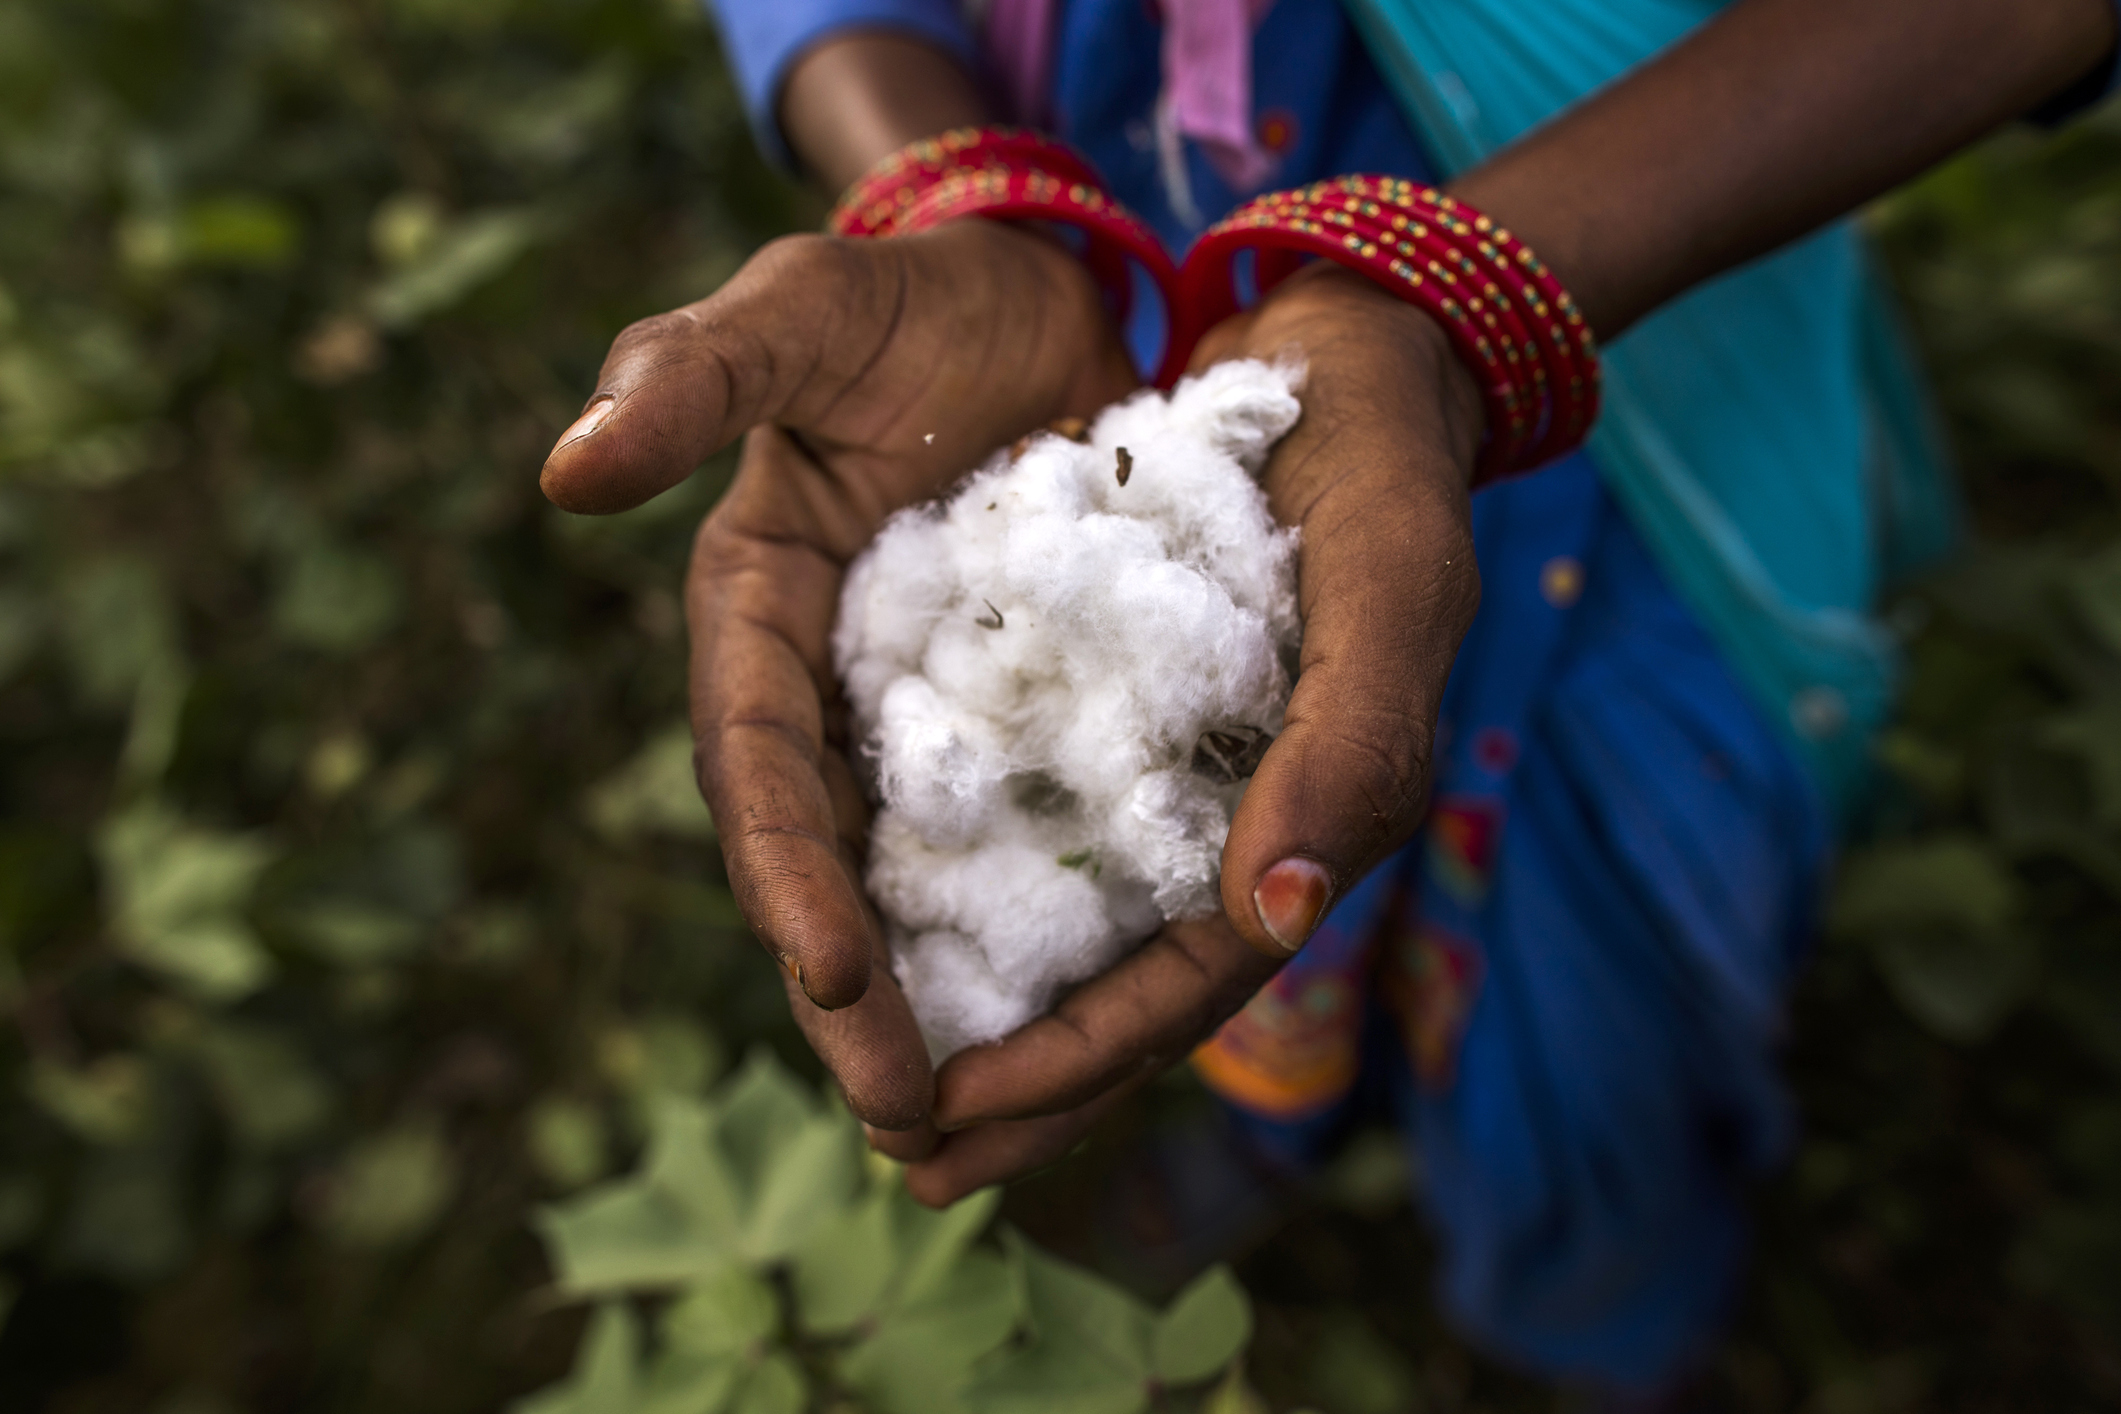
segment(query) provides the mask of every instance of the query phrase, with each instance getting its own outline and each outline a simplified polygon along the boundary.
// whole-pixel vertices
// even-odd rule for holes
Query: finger
[[[919,1157],[933,1147],[935,1130],[928,1121],[933,1091],[933,1072],[916,1024],[880,944],[872,960],[872,981],[858,1002],[831,1012],[812,1004],[790,976],[783,975],[792,1013],[810,1046],[838,1082],[849,1108],[869,1129],[872,1145],[893,1158]],[[889,1141],[878,1142],[879,1135],[891,1134]]]
[[[541,472],[541,488],[556,505],[582,514],[628,509],[686,478],[708,457],[752,426],[777,417],[812,384],[826,394],[856,377],[888,333],[906,293],[903,262],[877,242],[862,244],[806,235],[783,238],[761,249],[716,294],[681,309],[635,322],[615,339],[584,412],[559,440]]]
[[[1445,679],[1480,598],[1464,465],[1470,443],[1446,409],[1442,369],[1428,343],[1349,335],[1366,327],[1350,321],[1300,344],[1310,364],[1303,419],[1273,457],[1266,480],[1277,515],[1302,527],[1298,590],[1304,628],[1299,674],[1281,733],[1263,758],[1233,820],[1221,864],[1226,914],[1248,942],[1269,956],[1286,957],[1303,944],[1337,896],[1416,829],[1426,804],[1431,747]],[[1391,318],[1419,316],[1398,306]]]
[[[752,438],[732,490],[700,531],[687,584],[695,756],[701,787],[717,823],[733,893],[754,932],[812,1001],[826,1008],[849,1006],[864,994],[878,940],[854,873],[862,821],[851,778],[842,777],[837,797],[829,780],[823,699],[832,684],[828,643],[847,542],[858,533],[834,523],[805,488],[821,474],[784,434],[765,429]]]
[[[982,1188],[1020,1176],[1065,1157],[1099,1121],[1151,1077],[1146,1074],[1133,1083],[1115,1088],[1068,1113],[1027,1120],[990,1122],[943,1138],[933,1155],[909,1165],[904,1176],[908,1191],[917,1201],[934,1208],[943,1208]]]
[[[1072,1110],[1126,1082],[1154,1074],[1183,1058],[1250,998],[1279,966],[1246,945],[1220,917],[1172,924],[1131,957],[1066,997],[1051,1015],[1033,1021],[998,1044],[970,1048],[952,1057],[937,1074],[936,1123],[946,1131],[978,1123],[1056,1115]]]
[[[1134,387],[1130,364],[1085,269],[1052,241],[1001,223],[968,219],[904,239],[853,241],[814,236],[787,237],[762,249],[725,287],[706,300],[629,326],[615,342],[589,405],[548,457],[540,483],[554,503],[578,512],[621,511],[675,484],[742,431],[768,420],[801,429],[822,447],[875,457],[859,490],[876,497],[875,516],[934,492],[995,448],[1059,415],[1091,413]]]
[[[868,1124],[864,1125],[865,1138],[871,1149],[901,1163],[912,1163],[930,1157],[942,1137],[931,1121],[925,1120],[904,1130],[889,1130]]]

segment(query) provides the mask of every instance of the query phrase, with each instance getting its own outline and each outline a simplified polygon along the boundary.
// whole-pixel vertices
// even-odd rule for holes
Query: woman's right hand
[[[887,966],[881,934],[860,882],[867,813],[850,766],[829,645],[843,571],[892,511],[935,495],[997,448],[1060,416],[1089,416],[1137,386],[1135,376],[1087,271],[1053,241],[1015,226],[968,218],[919,235],[878,241],[796,236],[768,245],[711,298],[630,326],[615,341],[586,410],[547,457],[540,484],[556,505],[584,514],[627,510],[685,479],[709,456],[747,432],[736,480],[699,529],[686,591],[696,772],[720,833],[732,889],[749,925],[785,970],[794,1015],[862,1119],[883,1131],[925,1130],[933,1079],[920,1036]]]

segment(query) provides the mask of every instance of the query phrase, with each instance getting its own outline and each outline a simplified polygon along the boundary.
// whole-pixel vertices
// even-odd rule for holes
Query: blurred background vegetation
[[[728,896],[686,761],[678,581],[691,529],[728,474],[722,462],[642,511],[595,522],[561,516],[537,497],[534,471],[624,322],[708,292],[761,240],[821,214],[760,165],[693,0],[10,0],[0,18],[0,1040],[0,1410],[239,1412],[497,1409],[572,1369],[586,1314],[532,1225],[540,1204],[617,1202],[652,1130],[702,1097],[771,1089],[794,1134],[808,1112],[762,1058],[713,1091],[748,1051],[816,1076]],[[1894,608],[1912,664],[1904,720],[1882,746],[1885,788],[1842,880],[1793,1024],[1792,1065],[1808,1128],[1794,1167],[1760,1195],[1761,1258],[1712,1397],[1740,1411],[2086,1410],[2121,1406],[2121,159],[2121,113],[2052,134],[2013,130],[1874,211],[1966,465],[1976,545]],[[1237,1268],[1257,1311],[1249,1368],[1272,1408],[1352,1414],[1553,1407],[1555,1399],[1467,1353],[1416,1296],[1427,1255],[1394,1148],[1363,1140]],[[1143,1135],[1196,1121],[1199,1099],[1174,1079],[1064,1168],[1011,1191],[1007,1215],[1046,1244],[1168,1299],[1180,1278],[1130,1177]],[[633,1338],[607,1302],[583,1357]],[[543,1408],[602,1409],[581,1374]],[[850,1376],[829,1408],[868,1407]]]

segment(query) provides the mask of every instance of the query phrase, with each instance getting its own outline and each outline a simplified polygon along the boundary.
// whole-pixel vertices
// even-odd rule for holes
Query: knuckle
[[[776,238],[759,249],[747,264],[742,276],[746,283],[771,291],[786,288],[802,291],[806,298],[815,298],[821,289],[829,289],[848,278],[860,265],[863,253],[851,241],[814,233],[797,233]]]

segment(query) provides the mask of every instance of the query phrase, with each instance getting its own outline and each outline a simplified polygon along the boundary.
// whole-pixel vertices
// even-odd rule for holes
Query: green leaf
[[[1021,1274],[1028,1314],[1039,1345],[1103,1363],[1139,1381],[1152,1374],[1151,1345],[1154,1317],[1145,1305],[1113,1283],[1050,1255],[1011,1231],[1007,1235],[1007,1247]]]
[[[780,1308],[772,1286],[740,1267],[726,1266],[699,1281],[670,1308],[664,1319],[664,1333],[673,1348],[703,1355],[739,1355],[768,1340],[780,1328]]]
[[[165,1277],[183,1261],[190,1245],[184,1201],[172,1156],[151,1148],[98,1151],[72,1178],[56,1254],[63,1263],[140,1286]]]
[[[2052,718],[2038,731],[2041,744],[2071,754],[2081,763],[2089,780],[2097,824],[2110,829],[2121,825],[2121,703],[2106,703],[2087,707]]]
[[[70,570],[60,587],[62,639],[79,693],[93,706],[111,710],[129,704],[141,680],[154,671],[182,662],[174,604],[153,564],[133,556],[107,556],[83,562]]]
[[[559,1287],[568,1294],[581,1295],[682,1284],[718,1270],[735,1259],[725,1235],[705,1229],[694,1212],[659,1186],[640,1179],[605,1185],[564,1204],[541,1209],[536,1220],[550,1252]]]
[[[976,1191],[939,1213],[915,1203],[899,1187],[894,1210],[897,1215],[900,1248],[906,1253],[903,1270],[896,1287],[896,1298],[902,1302],[919,1302],[944,1281],[971,1243],[986,1229],[1002,1200],[999,1186]]]
[[[325,1228],[341,1241],[359,1246],[387,1246],[405,1243],[429,1230],[456,1192],[455,1164],[438,1131],[431,1124],[414,1122],[362,1142],[350,1152],[334,1178],[325,1215]]]
[[[1985,845],[1969,837],[1879,846],[1853,857],[1846,867],[1829,917],[1833,932],[1865,941],[1894,995],[1916,1019],[1947,1039],[1970,1041],[1984,1037],[2030,991],[2038,966],[2037,947],[2013,928],[2018,898],[2016,880]]]
[[[2121,657],[2121,546],[2114,546],[2073,568],[2066,577],[2071,602],[2085,626],[2109,652]]]
[[[386,329],[404,329],[457,304],[472,292],[505,272],[544,232],[544,223],[526,208],[502,208],[469,214],[436,232],[424,245],[419,257],[375,286],[368,299],[369,313]]]
[[[728,1407],[749,1370],[745,1359],[729,1353],[703,1354],[687,1350],[666,1348],[652,1364],[631,1414],[720,1414]]]
[[[148,803],[107,821],[99,836],[98,851],[112,907],[112,931],[126,954],[208,1000],[231,1001],[258,988],[273,971],[270,959],[242,914],[273,851],[262,839],[187,826],[164,808]]]
[[[291,936],[306,952],[341,967],[370,967],[403,959],[418,950],[424,937],[421,921],[387,907],[351,900],[329,900],[285,912],[282,921]]]
[[[958,1414],[967,1407],[960,1397],[976,1364],[1003,1343],[1021,1320],[1014,1285],[1004,1261],[989,1251],[972,1251],[948,1268],[920,1301],[890,1311],[871,1335],[841,1355],[840,1377],[880,1414]]]
[[[803,1414],[808,1400],[808,1387],[800,1369],[787,1354],[775,1352],[752,1371],[730,1407],[733,1414]]]
[[[1376,1334],[1360,1314],[1350,1311],[1330,1315],[1312,1342],[1304,1388],[1335,1414],[1401,1414],[1414,1405],[1418,1389],[1408,1361]]]
[[[716,1129],[719,1144],[748,1201],[756,1199],[766,1164],[800,1133],[818,1109],[813,1095],[764,1046],[752,1049],[741,1069],[715,1097]]]
[[[860,1173],[860,1134],[853,1122],[843,1114],[827,1113],[812,1118],[766,1153],[743,1234],[743,1249],[754,1261],[773,1261],[789,1256],[815,1227],[841,1211],[853,1193]]]
[[[900,1253],[894,1229],[895,1194],[886,1187],[814,1224],[796,1247],[791,1275],[796,1307],[806,1330],[823,1336],[845,1333],[878,1313],[899,1263]]]
[[[693,741],[690,726],[680,721],[657,735],[631,760],[593,786],[585,801],[585,813],[592,826],[609,841],[622,844],[646,835],[661,834],[683,839],[706,840],[714,838],[714,823],[700,793],[693,766]]]
[[[604,1174],[609,1161],[603,1118],[595,1107],[568,1096],[548,1096],[533,1106],[526,1117],[527,1147],[539,1171],[553,1184],[563,1190],[574,1190]]]
[[[294,561],[274,607],[274,624],[288,641],[332,654],[351,654],[372,645],[396,624],[403,610],[402,572],[385,555],[318,541],[306,546]]]
[[[294,214],[279,202],[255,194],[228,194],[197,199],[187,204],[176,221],[174,232],[178,253],[186,263],[208,266],[274,268],[286,264],[295,254],[300,234]]]
[[[1273,1414],[1273,1410],[1245,1377],[1242,1365],[1233,1365],[1224,1378],[1202,1403],[1199,1414]]]
[[[713,1120],[707,1107],[697,1101],[665,1096],[652,1103],[650,1147],[642,1170],[646,1181],[684,1213],[701,1237],[733,1253],[743,1219],[743,1202],[739,1187],[721,1146],[712,1140]]]
[[[114,1053],[79,1069],[42,1059],[31,1066],[27,1087],[31,1098],[85,1141],[103,1146],[124,1144],[140,1136],[146,1128],[152,1096],[152,1079],[138,1056]]]
[[[973,1414],[1142,1414],[1150,1408],[1150,1393],[1144,1378],[1077,1350],[1035,1344],[1022,1349],[1001,1352],[999,1358],[976,1376],[963,1395],[963,1407]]]
[[[255,1149],[274,1149],[297,1143],[317,1133],[332,1110],[332,1092],[291,1038],[271,1028],[234,1021],[219,1021],[207,1027],[190,1043],[239,1143]]]
[[[1152,1339],[1152,1367],[1156,1376],[1168,1385],[1181,1386],[1203,1381],[1222,1371],[1242,1351],[1252,1332],[1252,1315],[1249,1300],[1226,1266],[1218,1264],[1188,1286],[1157,1320]]]
[[[641,1339],[636,1316],[620,1303],[601,1303],[595,1310],[578,1348],[574,1368],[565,1380],[512,1405],[512,1414],[635,1414]]]

